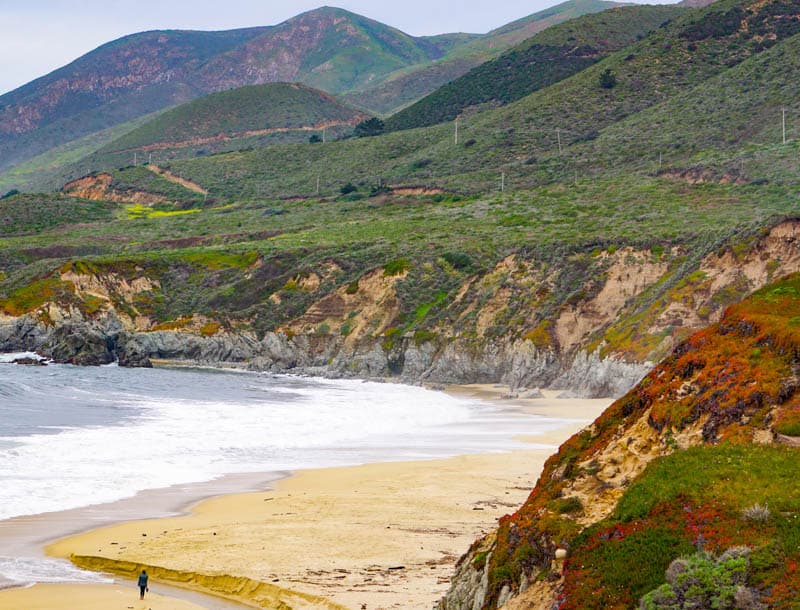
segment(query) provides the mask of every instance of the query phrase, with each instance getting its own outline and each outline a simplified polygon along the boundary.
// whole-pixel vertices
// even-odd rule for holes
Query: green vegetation
[[[380,119],[374,117],[369,119],[360,122],[355,128],[354,133],[357,137],[371,137],[381,135],[385,130],[384,122]]]
[[[444,56],[435,61],[411,66],[393,73],[379,83],[360,90],[345,93],[342,98],[355,105],[383,115],[388,115],[399,110],[465,74],[471,69],[494,58],[537,33],[566,21],[572,20],[586,14],[596,13],[613,8],[616,4],[602,0],[569,0],[516,21],[483,35],[447,35],[446,40],[453,40],[454,44],[445,47],[442,43],[442,37],[434,37],[435,44],[445,52]]]
[[[98,151],[99,155],[119,151],[157,147],[169,149],[191,147],[213,151],[215,145],[227,139],[247,136],[248,132],[278,130],[299,131],[303,138],[307,138],[307,129],[327,123],[339,124],[352,123],[359,115],[356,111],[341,104],[327,94],[299,84],[274,83],[244,87],[209,95],[167,111],[136,129],[110,143]]]
[[[642,610],[710,608],[737,610],[744,609],[751,610],[764,609],[763,605],[758,602],[758,594],[747,587],[750,547],[735,547],[716,558],[706,553],[701,553],[673,561],[667,572],[668,583],[649,593],[643,597],[641,605]]]
[[[17,235],[34,234],[44,230],[51,229],[70,224],[113,220],[117,206],[109,203],[83,200],[54,194],[50,195],[37,194],[35,195],[17,195],[1,198],[0,203],[0,235]]]
[[[696,447],[653,462],[627,491],[612,516],[590,527],[573,541],[575,546],[567,571],[568,608],[628,608],[645,595],[644,608],[739,608],[731,603],[734,595],[741,586],[740,599],[750,592],[751,598],[769,602],[769,608],[788,608],[785,591],[797,591],[800,583],[791,566],[799,559],[797,543],[800,539],[800,490],[793,474],[797,458],[797,449],[743,445],[724,445],[717,447]],[[742,511],[760,501],[776,508],[767,522],[744,521]],[[701,601],[694,605],[682,605],[691,597]],[[699,547],[704,553],[691,555]],[[691,578],[696,588],[689,588]],[[674,606],[664,606],[670,599]],[[736,550],[746,545],[747,551]]]
[[[580,17],[561,24],[552,26],[498,57],[475,68],[463,76],[443,86],[413,105],[397,113],[387,120],[387,129],[391,131],[432,125],[454,119],[468,107],[489,103],[507,104],[577,73],[615,51],[635,42],[637,38],[657,28],[664,22],[681,14],[685,9],[669,6],[631,6],[612,9]]]

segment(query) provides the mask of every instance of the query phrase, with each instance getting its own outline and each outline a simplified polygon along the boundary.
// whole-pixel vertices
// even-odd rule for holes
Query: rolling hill
[[[207,93],[248,85],[279,81],[302,81],[334,93],[363,86],[403,67],[437,58],[470,37],[456,36],[413,38],[387,26],[340,9],[323,8],[297,16],[277,26],[221,32],[159,31],[132,35],[107,44],[52,73],[0,97],[0,170],[67,142],[163,108],[187,101]]]
[[[127,122],[210,93],[244,86],[274,82],[301,82],[333,94],[376,88],[393,74],[400,78],[382,94],[348,97],[349,102],[378,111],[389,111],[418,98],[537,30],[580,13],[600,10],[612,4],[596,0],[572,0],[486,35],[450,34],[414,38],[395,29],[344,10],[326,7],[302,14],[278,25],[222,32],[154,31],[125,37],[102,46],[66,66],[0,97],[0,183],[12,188],[26,186],[15,176],[27,176],[45,160],[49,164],[64,156],[71,158],[89,142],[105,143]],[[39,156],[33,164],[15,173],[9,170]],[[54,147],[63,152],[47,155]]]
[[[204,154],[232,148],[258,145],[267,140],[272,142],[293,141],[308,141],[311,135],[322,136],[323,130],[329,131],[331,138],[337,134],[350,133],[353,127],[368,116],[340,103],[330,95],[303,85],[286,83],[271,83],[245,87],[212,94],[166,111],[150,121],[106,145],[98,151],[98,155],[139,152],[146,153],[158,152],[159,159]]]

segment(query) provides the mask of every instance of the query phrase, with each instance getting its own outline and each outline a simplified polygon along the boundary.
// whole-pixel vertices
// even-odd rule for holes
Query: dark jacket
[[[143,573],[139,575],[138,580],[138,586],[141,587],[147,587],[148,581],[148,575],[145,573]]]

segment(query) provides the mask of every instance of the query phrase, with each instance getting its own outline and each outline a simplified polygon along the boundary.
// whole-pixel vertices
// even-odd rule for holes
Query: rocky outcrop
[[[210,336],[182,329],[141,332],[132,327],[130,321],[108,315],[99,320],[86,320],[74,311],[73,316],[54,326],[31,315],[0,318],[0,351],[35,351],[57,362],[85,365],[98,365],[118,361],[121,366],[151,366],[151,360],[189,361],[209,365],[227,365],[277,373],[289,372],[330,377],[380,378],[395,377],[409,383],[449,383],[502,382],[517,388],[553,386],[583,396],[597,396],[622,392],[635,383],[644,372],[642,365],[580,353],[568,360],[559,359],[552,351],[540,352],[528,342],[492,342],[472,351],[463,342],[455,341],[441,348],[431,341],[417,345],[413,339],[403,339],[388,352],[379,340],[365,341],[348,346],[344,337],[307,334],[292,336],[278,332],[267,333],[260,341],[254,334],[220,332]]]

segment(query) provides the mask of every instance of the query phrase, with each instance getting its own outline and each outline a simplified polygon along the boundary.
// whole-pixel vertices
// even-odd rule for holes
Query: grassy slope
[[[56,190],[68,180],[66,171],[73,171],[73,176],[87,174],[93,170],[92,154],[98,149],[152,119],[155,115],[147,115],[105,130],[99,131],[61,146],[57,146],[38,156],[34,157],[7,171],[0,173],[0,193],[15,189],[31,192]]]
[[[793,76],[800,68],[800,36],[796,35],[692,89],[681,93],[660,104],[609,127],[595,140],[577,151],[586,164],[592,157],[597,165],[615,166],[620,165],[652,168],[660,151],[664,170],[674,171],[697,165],[714,168],[718,177],[727,174],[745,179],[767,177],[776,178],[769,147],[782,143],[781,125],[782,109],[787,110],[787,138],[794,141],[800,134],[797,118],[800,107],[797,98],[800,92]],[[679,168],[669,168],[674,161]]]
[[[690,555],[700,547],[717,554],[735,545],[749,545],[753,550],[748,582],[772,608],[793,608],[800,590],[797,562],[800,558],[800,497],[794,473],[799,453],[797,448],[753,445],[758,429],[787,434],[800,434],[800,395],[792,373],[800,340],[796,322],[800,313],[800,274],[773,283],[727,311],[723,321],[689,338],[627,395],[612,405],[593,425],[566,442],[548,462],[530,498],[518,512],[501,520],[497,550],[490,562],[490,605],[504,585],[526,572],[550,569],[547,557],[557,545],[570,549],[559,608],[628,608],[636,605],[642,595],[665,581],[664,570],[677,556]],[[583,510],[580,503],[563,503],[574,481],[606,467],[601,454],[643,418],[656,433],[667,456],[653,461],[625,492],[610,516],[584,529],[575,519]],[[695,449],[679,451],[673,436],[702,423],[702,437],[691,436]],[[763,522],[747,521],[741,512],[757,504],[769,507],[771,515]]]
[[[494,59],[481,65],[389,118],[386,123],[388,130],[406,129],[431,125],[453,119],[468,107],[484,103],[508,103],[554,83],[580,71],[611,53],[630,44],[687,9],[669,6],[632,6],[618,8],[584,16],[549,28]]]
[[[587,14],[599,12],[614,7],[616,3],[599,0],[569,0],[555,6],[533,14],[471,40],[465,40],[463,44],[448,50],[444,57],[432,63],[413,66],[397,71],[378,84],[345,94],[343,98],[353,104],[383,115],[388,115],[430,93],[473,68],[495,57],[508,49],[539,32],[555,25]]]
[[[341,104],[327,94],[299,84],[273,83],[264,85],[250,86],[229,91],[212,94],[170,110],[103,147],[98,153],[132,150],[157,144],[180,144],[192,140],[213,137],[223,134],[228,137],[235,137],[249,131],[276,129],[302,129],[328,122],[352,122],[359,117],[358,112]]]

